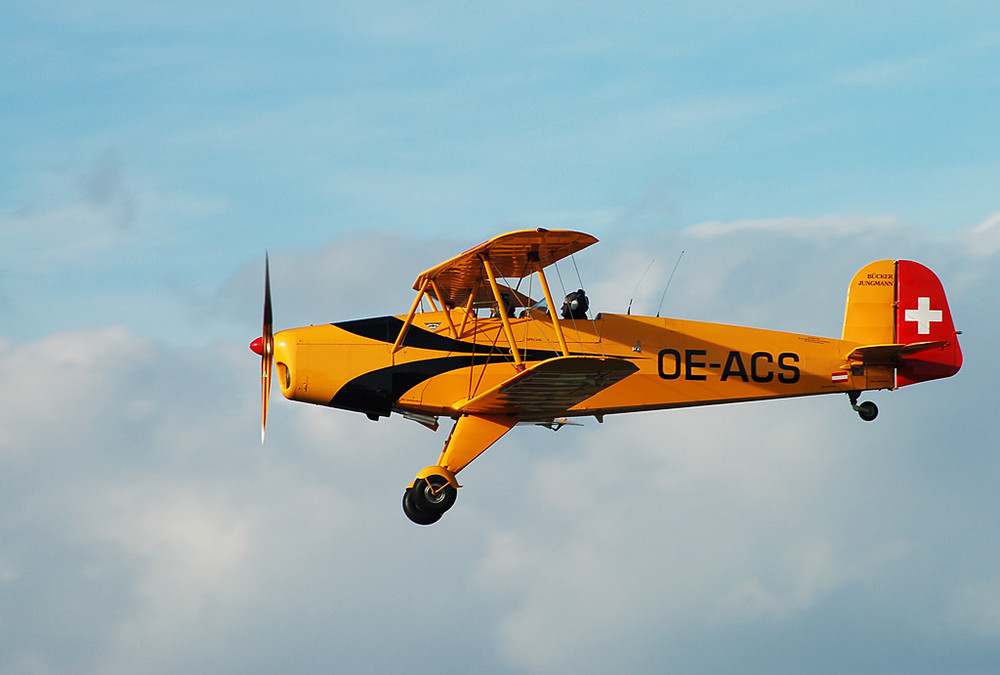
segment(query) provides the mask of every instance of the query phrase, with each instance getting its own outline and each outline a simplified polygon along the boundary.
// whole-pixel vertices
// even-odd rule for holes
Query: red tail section
[[[916,262],[901,260],[896,262],[896,333],[895,342],[906,345],[917,343],[936,342],[944,343],[941,347],[927,350],[902,358],[897,368],[896,386],[900,387],[919,382],[953,376],[962,366],[962,355],[943,287],[939,279],[930,269]]]

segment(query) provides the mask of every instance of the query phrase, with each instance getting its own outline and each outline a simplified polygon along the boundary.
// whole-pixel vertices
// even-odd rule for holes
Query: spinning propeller
[[[267,255],[265,255],[265,285],[262,336],[254,340],[250,345],[250,349],[262,357],[261,366],[262,418],[261,435],[262,444],[264,443],[269,397],[273,366],[274,343],[272,313],[269,276],[269,263]]]

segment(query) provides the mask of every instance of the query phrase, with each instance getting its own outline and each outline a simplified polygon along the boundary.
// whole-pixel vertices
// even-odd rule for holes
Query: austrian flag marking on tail
[[[839,371],[837,372],[833,372],[831,378],[833,382],[844,382],[848,381],[849,377],[848,373],[845,371]]]

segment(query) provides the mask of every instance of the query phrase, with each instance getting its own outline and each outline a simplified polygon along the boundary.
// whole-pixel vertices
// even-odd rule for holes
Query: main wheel
[[[872,421],[878,416],[878,409],[875,403],[868,401],[860,403],[857,407],[857,411],[861,420],[868,422]]]
[[[432,514],[426,513],[418,509],[414,503],[413,492],[415,488],[407,488],[404,492],[402,503],[402,507],[405,514],[411,521],[419,525],[430,525],[436,523],[441,517],[443,513]]]
[[[417,479],[412,488],[412,503],[418,510],[428,514],[442,515],[453,506],[457,497],[457,489],[451,485],[445,477],[433,474],[421,479]]]

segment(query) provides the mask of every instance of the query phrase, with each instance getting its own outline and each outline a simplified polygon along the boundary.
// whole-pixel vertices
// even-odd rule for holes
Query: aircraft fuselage
[[[638,367],[637,372],[566,411],[566,416],[588,416],[738,401],[893,388],[893,369],[888,366],[845,367],[846,356],[859,344],[838,339],[713,323],[604,313],[593,319],[561,322],[570,354],[626,359]],[[373,417],[387,416],[394,410],[437,416],[456,416],[458,406],[510,378],[517,370],[500,319],[471,317],[462,322],[464,309],[451,310],[450,323],[443,311],[416,314],[398,351],[393,354],[393,344],[403,324],[403,317],[390,316],[280,331],[274,336],[278,381],[286,398],[361,412]],[[532,315],[509,320],[525,365],[561,356],[551,318],[535,309]]]

